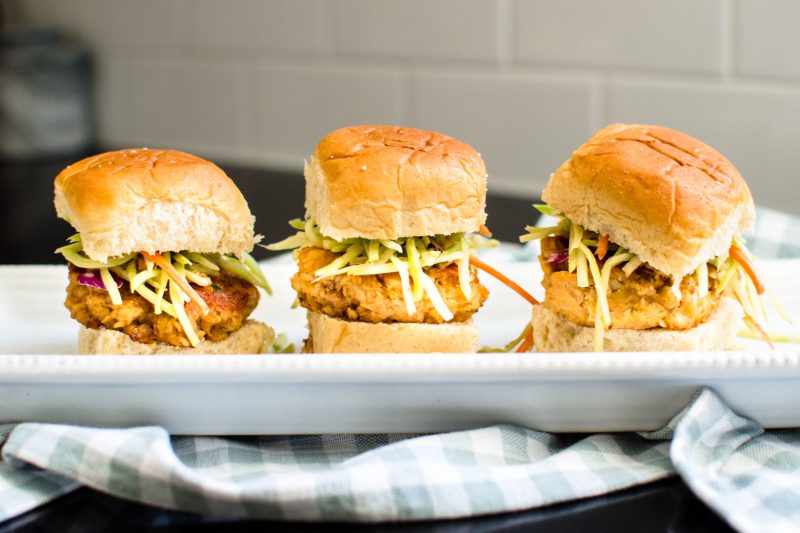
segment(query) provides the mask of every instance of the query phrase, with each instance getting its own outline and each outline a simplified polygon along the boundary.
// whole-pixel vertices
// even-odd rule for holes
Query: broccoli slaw
[[[341,275],[375,275],[397,273],[400,278],[403,296],[408,314],[413,315],[416,311],[416,304],[426,295],[437,312],[444,321],[450,321],[454,316],[439,292],[434,282],[424,269],[438,265],[446,266],[454,262],[458,267],[459,285],[463,296],[470,301],[472,297],[470,262],[470,254],[474,248],[497,246],[498,242],[475,235],[462,233],[447,235],[404,237],[397,239],[369,239],[357,237],[338,240],[323,235],[314,219],[293,219],[288,223],[298,232],[279,242],[265,246],[271,251],[298,250],[305,247],[315,247],[324,249],[340,255],[327,265],[315,271],[315,281]]]
[[[113,306],[123,304],[121,289],[125,290],[118,280],[127,283],[129,292],[138,294],[151,304],[156,315],[164,313],[178,320],[192,347],[196,347],[200,340],[185,310],[185,303],[200,298],[188,283],[203,287],[214,286],[214,278],[224,270],[271,294],[269,283],[253,257],[245,253],[241,259],[219,253],[165,252],[160,254],[130,253],[101,262],[91,259],[84,253],[80,234],[75,234],[68,239],[69,244],[55,250],[69,262],[80,269],[90,273],[98,272],[104,288],[108,293]],[[100,289],[98,282],[87,283],[79,281],[83,284]],[[208,309],[199,304],[205,315]]]

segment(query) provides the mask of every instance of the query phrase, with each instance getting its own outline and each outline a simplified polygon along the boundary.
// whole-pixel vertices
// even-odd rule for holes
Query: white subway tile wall
[[[178,7],[179,16],[184,19],[181,29],[187,45],[193,48],[209,52],[220,51],[249,52],[288,52],[312,54],[320,53],[324,48],[323,38],[327,15],[323,8],[324,0],[240,0],[236,1],[204,0],[179,0]]]
[[[420,72],[413,75],[411,107],[411,123],[419,127],[444,131],[476,147],[486,161],[490,185],[493,191],[532,196],[540,191],[550,174],[572,150],[592,134],[591,116],[592,85],[590,77],[571,79],[560,76],[496,73],[490,76],[460,72]]]
[[[276,66],[262,67],[258,70],[257,95],[252,109],[258,118],[258,150],[268,158],[283,161],[296,169],[312,151],[319,139],[329,132],[345,125],[365,123],[403,123],[406,115],[403,94],[403,77],[396,69],[316,65],[312,66]]]
[[[800,32],[797,27],[800,20],[800,2],[793,0],[773,0],[763,1],[737,0],[736,7],[738,11],[740,23],[736,29],[736,44],[738,48],[737,71],[743,76],[758,76],[791,79],[800,79]]]
[[[515,5],[514,28],[517,58],[521,61],[544,65],[627,68],[678,72],[719,73],[721,69],[722,33],[721,0],[687,0],[657,1],[625,0],[604,1],[588,0],[516,0]]]
[[[98,135],[103,139],[122,139],[131,134],[132,108],[131,72],[128,67],[127,56],[123,53],[107,53],[94,57],[95,87],[95,106],[102,111],[97,117]]]
[[[407,0],[400,2],[393,0],[340,0],[335,3],[335,36],[334,49],[345,56],[400,58],[424,62],[432,60],[455,59],[474,61],[492,61],[496,59],[498,43],[497,27],[498,11],[494,2],[483,0]]]
[[[179,36],[175,32],[177,14],[170,4],[157,0],[138,0],[130,2],[98,0],[80,0],[78,27],[81,36],[98,48],[112,47],[151,50],[156,53],[161,50],[173,48],[179,45]]]
[[[109,146],[145,145],[184,148],[219,160],[299,170],[320,136],[337,127],[361,123],[393,123],[435,129],[462,138],[483,154],[490,172],[490,191],[529,197],[538,194],[550,173],[593,131],[612,121],[659,123],[692,133],[726,154],[748,179],[757,202],[800,215],[800,187],[795,172],[800,130],[800,34],[795,28],[800,9],[794,0],[682,0],[647,2],[632,0],[330,0],[145,0],[13,0],[13,13],[24,22],[58,26],[94,47],[98,77],[97,99],[101,142]]]
[[[194,60],[176,61],[169,59],[154,61],[141,61],[138,57],[130,64],[131,122],[130,126],[133,137],[146,144],[164,146],[177,141],[181,144],[200,148],[213,147],[220,152],[225,148],[235,149],[240,146],[252,145],[252,140],[246,137],[239,117],[238,96],[244,72],[238,65],[210,63]]]

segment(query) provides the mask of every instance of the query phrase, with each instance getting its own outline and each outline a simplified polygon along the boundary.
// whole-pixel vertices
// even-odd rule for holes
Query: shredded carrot
[[[608,235],[602,234],[604,235],[600,235],[596,249],[596,254],[599,260],[603,260],[606,255],[608,251],[609,241]]]
[[[523,340],[517,349],[515,353],[522,353],[530,351],[530,350],[533,345],[533,329],[530,323],[526,327]]]
[[[481,225],[479,229],[479,233],[483,236],[488,238],[492,238],[492,233],[488,228],[486,225]]]
[[[747,314],[745,314],[744,320],[749,326],[757,331],[768,345],[774,350],[775,348],[771,338],[770,337],[757,321]]]
[[[523,288],[493,267],[478,259],[470,255],[470,264],[475,267],[482,270],[491,275],[503,283],[516,292],[532,305],[538,305],[539,303],[534,297]],[[532,324],[529,322],[526,326],[521,336],[522,340],[515,352],[517,353],[529,352],[533,345],[533,331]],[[486,226],[482,226],[482,235],[484,227]],[[509,350],[510,346],[505,349]],[[488,236],[492,236],[490,232]]]
[[[753,282],[756,289],[759,295],[763,294],[765,291],[765,287],[756,274],[755,268],[752,262],[745,252],[739,248],[735,243],[730,247],[729,252],[730,256],[742,267]]]
[[[169,278],[177,284],[180,288],[189,298],[192,301],[199,306],[204,316],[209,313],[209,309],[206,303],[184,278],[180,276],[171,263],[164,258],[160,253],[151,254],[141,251],[142,256],[151,261],[162,269]],[[178,302],[172,302],[174,305],[178,305]]]
[[[516,283],[489,265],[473,256],[470,256],[470,263],[471,265],[484,271],[491,275],[503,283],[516,292],[534,306],[540,303],[530,294],[524,289]]]

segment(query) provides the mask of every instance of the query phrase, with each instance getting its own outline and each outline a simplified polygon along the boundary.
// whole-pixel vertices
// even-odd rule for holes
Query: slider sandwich
[[[469,234],[480,230],[485,221],[486,170],[480,155],[467,144],[439,133],[392,126],[358,126],[336,130],[321,141],[305,167],[306,189],[306,218],[290,222],[298,233],[267,248],[274,250],[293,250],[299,269],[291,281],[300,305],[307,309],[309,336],[304,350],[314,352],[475,352],[479,338],[471,317],[485,301],[489,292],[479,281],[470,252],[480,238]]]
[[[79,336],[79,354],[137,354],[264,353],[275,335],[270,327],[248,318],[259,302],[258,288],[270,292],[267,281],[249,252],[260,238],[253,234],[254,219],[240,191],[225,173],[212,163],[182,152],[171,150],[130,149],[96,155],[67,167],[55,178],[55,205],[57,214],[78,229],[66,245],[56,250],[70,263],[66,306],[81,325]]]
[[[752,228],[755,208],[747,184],[729,161],[711,147],[683,133],[659,126],[613,124],[597,132],[553,174],[542,195],[547,205],[537,206],[542,213],[556,217],[558,223],[550,227],[528,227],[522,241],[541,239],[540,262],[544,271],[545,300],[533,310],[534,345],[538,351],[604,351],[723,350],[740,327],[741,319],[764,336],[760,323],[764,318],[758,296],[765,291],[753,267],[752,258],[738,232]]]

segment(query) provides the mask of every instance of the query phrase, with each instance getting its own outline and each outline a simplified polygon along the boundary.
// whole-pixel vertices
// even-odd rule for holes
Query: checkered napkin
[[[4,441],[0,466],[0,520],[11,518],[84,485],[125,498],[169,508],[217,515],[294,520],[389,521],[464,517],[525,509],[598,495],[657,480],[678,473],[699,497],[737,528],[744,531],[794,531],[800,523],[800,429],[765,432],[758,424],[735,415],[711,390],[703,390],[663,430],[644,434],[555,435],[507,425],[436,435],[338,435],[229,438],[171,437],[161,428],[101,429],[34,423],[0,426],[0,440]],[[798,235],[800,221],[762,210],[756,232],[770,237]],[[760,256],[800,256],[800,249],[786,244],[786,239],[759,238],[750,240],[750,248]]]
[[[0,475],[0,519],[14,516],[83,485],[122,497],[168,508],[239,517],[305,520],[389,521],[463,517],[525,509],[612,492],[679,473],[696,494],[741,531],[795,530],[800,518],[800,429],[765,433],[759,425],[736,415],[711,391],[703,389],[683,412],[661,431],[644,434],[553,435],[508,425],[445,434],[411,437],[404,435],[348,435],[238,438],[170,437],[162,428],[98,429],[48,424],[21,423],[10,432],[2,450],[3,466]]]

